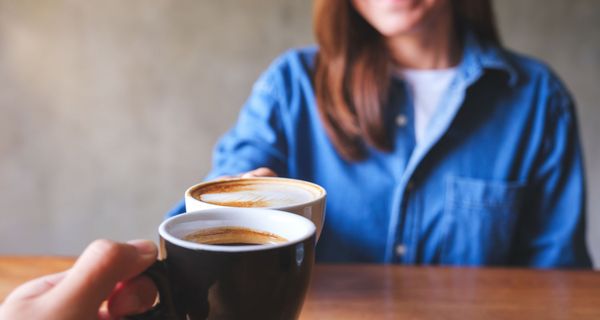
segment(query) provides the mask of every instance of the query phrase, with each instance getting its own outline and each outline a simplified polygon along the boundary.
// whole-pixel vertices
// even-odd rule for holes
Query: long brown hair
[[[319,46],[314,77],[315,92],[320,115],[328,136],[341,156],[350,161],[357,161],[364,158],[366,147],[371,146],[383,151],[391,151],[393,147],[393,139],[386,121],[384,108],[388,95],[391,71],[390,56],[380,35],[353,7],[350,0],[314,0],[314,29],[316,40]],[[468,25],[481,39],[499,45],[499,39],[490,0],[451,0],[458,31],[463,26]]]

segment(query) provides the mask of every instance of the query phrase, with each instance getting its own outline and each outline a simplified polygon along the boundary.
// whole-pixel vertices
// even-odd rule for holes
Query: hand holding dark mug
[[[277,210],[250,208],[214,208],[173,217],[161,223],[159,230],[163,260],[157,262],[146,272],[155,282],[159,290],[160,302],[150,311],[144,314],[130,317],[129,319],[294,319],[298,317],[306,294],[314,261],[314,252],[316,229],[312,222],[301,216]]]
[[[55,319],[59,320],[100,319],[116,319],[128,314],[141,312],[151,307],[156,295],[156,290],[150,280],[146,277],[138,275],[155,261],[158,251],[153,242],[146,240],[136,240],[125,243],[119,243],[108,240],[96,240],[88,246],[75,263],[69,270],[31,280],[15,289],[0,305],[0,319]],[[100,307],[105,301],[108,308]]]

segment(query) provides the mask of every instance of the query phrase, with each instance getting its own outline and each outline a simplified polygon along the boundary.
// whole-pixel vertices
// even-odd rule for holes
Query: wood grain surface
[[[516,269],[422,267],[355,265],[321,265],[316,268],[301,319],[600,319],[600,273],[589,271],[568,271]]]
[[[17,286],[27,281],[40,276],[52,273],[60,272],[66,270],[72,266],[75,258],[67,257],[30,257],[8,256],[0,256],[0,302]]]
[[[307,319],[596,319],[600,319],[600,273],[592,271],[537,270],[531,269],[422,267],[371,265],[317,265],[314,270],[310,289],[300,319]],[[44,274],[62,271],[70,267],[74,260],[67,257],[0,257],[0,302],[14,288],[25,281]]]

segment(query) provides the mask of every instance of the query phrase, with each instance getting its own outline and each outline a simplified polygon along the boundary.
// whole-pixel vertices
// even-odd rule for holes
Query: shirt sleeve
[[[550,93],[546,103],[548,114],[541,155],[534,172],[529,196],[521,217],[520,229],[515,246],[515,264],[536,267],[567,267],[588,268],[592,266],[585,239],[586,217],[586,196],[583,161],[573,101],[565,88],[558,84]]]
[[[279,77],[276,64],[262,75],[255,84],[249,97],[242,108],[236,123],[226,134],[219,139],[213,151],[212,169],[205,179],[210,180],[222,176],[235,175],[261,167],[268,167],[281,176],[286,176],[286,161],[287,145],[281,118],[281,101],[278,90]]]

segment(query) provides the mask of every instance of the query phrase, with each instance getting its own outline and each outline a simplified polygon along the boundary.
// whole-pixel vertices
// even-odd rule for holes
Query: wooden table
[[[600,319],[600,273],[591,271],[566,271],[506,269],[383,266],[369,265],[316,265],[310,290],[300,319],[545,319]],[[43,257],[0,257],[0,301],[13,288],[24,281],[40,275],[64,270],[72,264],[73,258]]]

